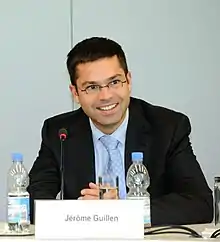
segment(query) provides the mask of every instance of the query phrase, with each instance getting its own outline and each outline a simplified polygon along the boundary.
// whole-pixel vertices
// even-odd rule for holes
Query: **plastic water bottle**
[[[8,232],[18,233],[25,232],[29,232],[30,220],[30,215],[29,194],[27,191],[27,187],[29,184],[29,178],[28,173],[26,169],[23,164],[23,158],[22,154],[18,153],[14,153],[12,156],[13,163],[9,170],[7,180],[7,228]]]
[[[129,189],[129,191],[127,195],[127,199],[143,199],[144,201],[144,223],[145,227],[149,227],[151,226],[151,222],[150,201],[150,195],[147,190],[150,184],[150,179],[149,174],[146,167],[144,166],[143,161],[143,153],[141,152],[133,152],[132,155],[132,164],[128,170],[126,180],[127,186]]]

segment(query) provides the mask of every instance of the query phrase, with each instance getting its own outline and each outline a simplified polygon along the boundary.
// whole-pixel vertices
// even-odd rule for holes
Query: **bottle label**
[[[150,205],[150,198],[145,198],[144,201],[144,224],[147,226],[151,226],[151,220]]]
[[[29,197],[25,196],[27,197],[8,197],[8,223],[16,223],[20,224],[25,223],[30,223],[30,213],[29,215],[30,210],[29,201]]]
[[[150,227],[151,225],[151,219],[150,204],[150,197],[129,197],[126,199],[140,200],[144,200],[144,223],[145,227]]]

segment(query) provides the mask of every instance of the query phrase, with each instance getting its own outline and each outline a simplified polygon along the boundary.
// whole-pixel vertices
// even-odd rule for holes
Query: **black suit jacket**
[[[213,217],[213,203],[212,192],[209,188],[199,165],[193,152],[189,139],[191,128],[189,120],[185,115],[162,107],[154,106],[139,99],[131,98],[129,109],[129,118],[126,136],[125,155],[125,173],[131,164],[131,153],[135,151],[142,151],[144,154],[144,163],[149,171],[150,179],[150,183],[149,192],[151,196],[151,207],[152,225],[186,224],[211,222]],[[42,130],[42,142],[39,154],[30,172],[30,184],[28,188],[31,198],[31,221],[34,222],[33,213],[33,199],[55,199],[60,190],[60,175],[59,171],[60,163],[60,144],[58,136],[58,129],[65,127],[68,131],[68,137],[65,143],[65,199],[77,199],[80,195],[81,189],[88,187],[89,182],[95,182],[95,163],[94,150],[92,136],[88,118],[80,107],[78,110],[56,116],[45,121]]]

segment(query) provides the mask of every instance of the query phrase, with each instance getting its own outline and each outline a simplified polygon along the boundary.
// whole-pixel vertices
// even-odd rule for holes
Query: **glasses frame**
[[[80,89],[80,88],[78,89],[82,92],[84,92],[89,95],[92,94],[98,94],[101,90],[102,89],[107,87],[109,91],[110,90],[115,89],[113,88],[115,87],[111,86],[112,82],[116,81],[120,82],[122,88],[124,86],[122,85],[128,81],[126,80],[124,80],[124,81],[116,79],[117,80],[111,80],[108,84],[104,85],[93,84],[89,86],[84,89]],[[92,86],[93,85],[98,87],[99,88],[94,90],[88,91],[88,88]]]

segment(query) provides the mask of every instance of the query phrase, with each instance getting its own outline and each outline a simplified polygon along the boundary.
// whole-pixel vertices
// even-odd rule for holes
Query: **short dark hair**
[[[120,45],[116,42],[110,39],[102,37],[92,37],[83,40],[74,46],[72,50],[68,53],[67,58],[67,67],[72,85],[76,85],[77,73],[76,69],[78,65],[84,63],[91,62],[104,58],[112,57],[116,55],[118,58],[119,62],[125,73],[126,75],[128,71],[128,68],[125,54]]]

